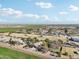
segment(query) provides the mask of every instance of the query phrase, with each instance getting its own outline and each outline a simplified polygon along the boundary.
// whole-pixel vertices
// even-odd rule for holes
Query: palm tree
[[[44,43],[44,44],[47,49],[49,44],[49,40],[50,39],[46,38],[43,43]]]
[[[62,49],[62,48],[61,46],[58,54],[58,57],[61,57]]]
[[[63,45],[63,41],[59,39],[57,42],[57,43],[59,46],[58,58],[59,57],[61,57]]]

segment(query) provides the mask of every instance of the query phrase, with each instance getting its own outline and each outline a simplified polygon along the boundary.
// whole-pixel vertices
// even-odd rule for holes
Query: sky
[[[0,24],[79,24],[79,20],[78,22],[79,18],[79,0],[0,0]]]

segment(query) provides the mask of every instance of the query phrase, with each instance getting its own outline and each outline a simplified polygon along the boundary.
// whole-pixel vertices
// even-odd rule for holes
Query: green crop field
[[[16,32],[17,29],[13,28],[0,28],[0,32]]]
[[[41,59],[41,58],[34,56],[29,55],[19,52],[6,48],[0,47],[0,59]]]

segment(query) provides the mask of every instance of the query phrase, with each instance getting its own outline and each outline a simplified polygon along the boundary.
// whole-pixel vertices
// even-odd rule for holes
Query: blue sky
[[[79,24],[79,20],[78,22],[79,18],[79,0],[0,0],[0,23],[3,24]]]

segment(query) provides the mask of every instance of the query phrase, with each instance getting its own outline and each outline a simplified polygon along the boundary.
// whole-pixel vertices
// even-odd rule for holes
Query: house
[[[33,43],[35,44],[33,45],[37,47],[43,44],[42,42],[36,42],[38,43]]]
[[[40,34],[44,35],[49,31],[45,28],[39,28],[39,30],[38,30]]]

